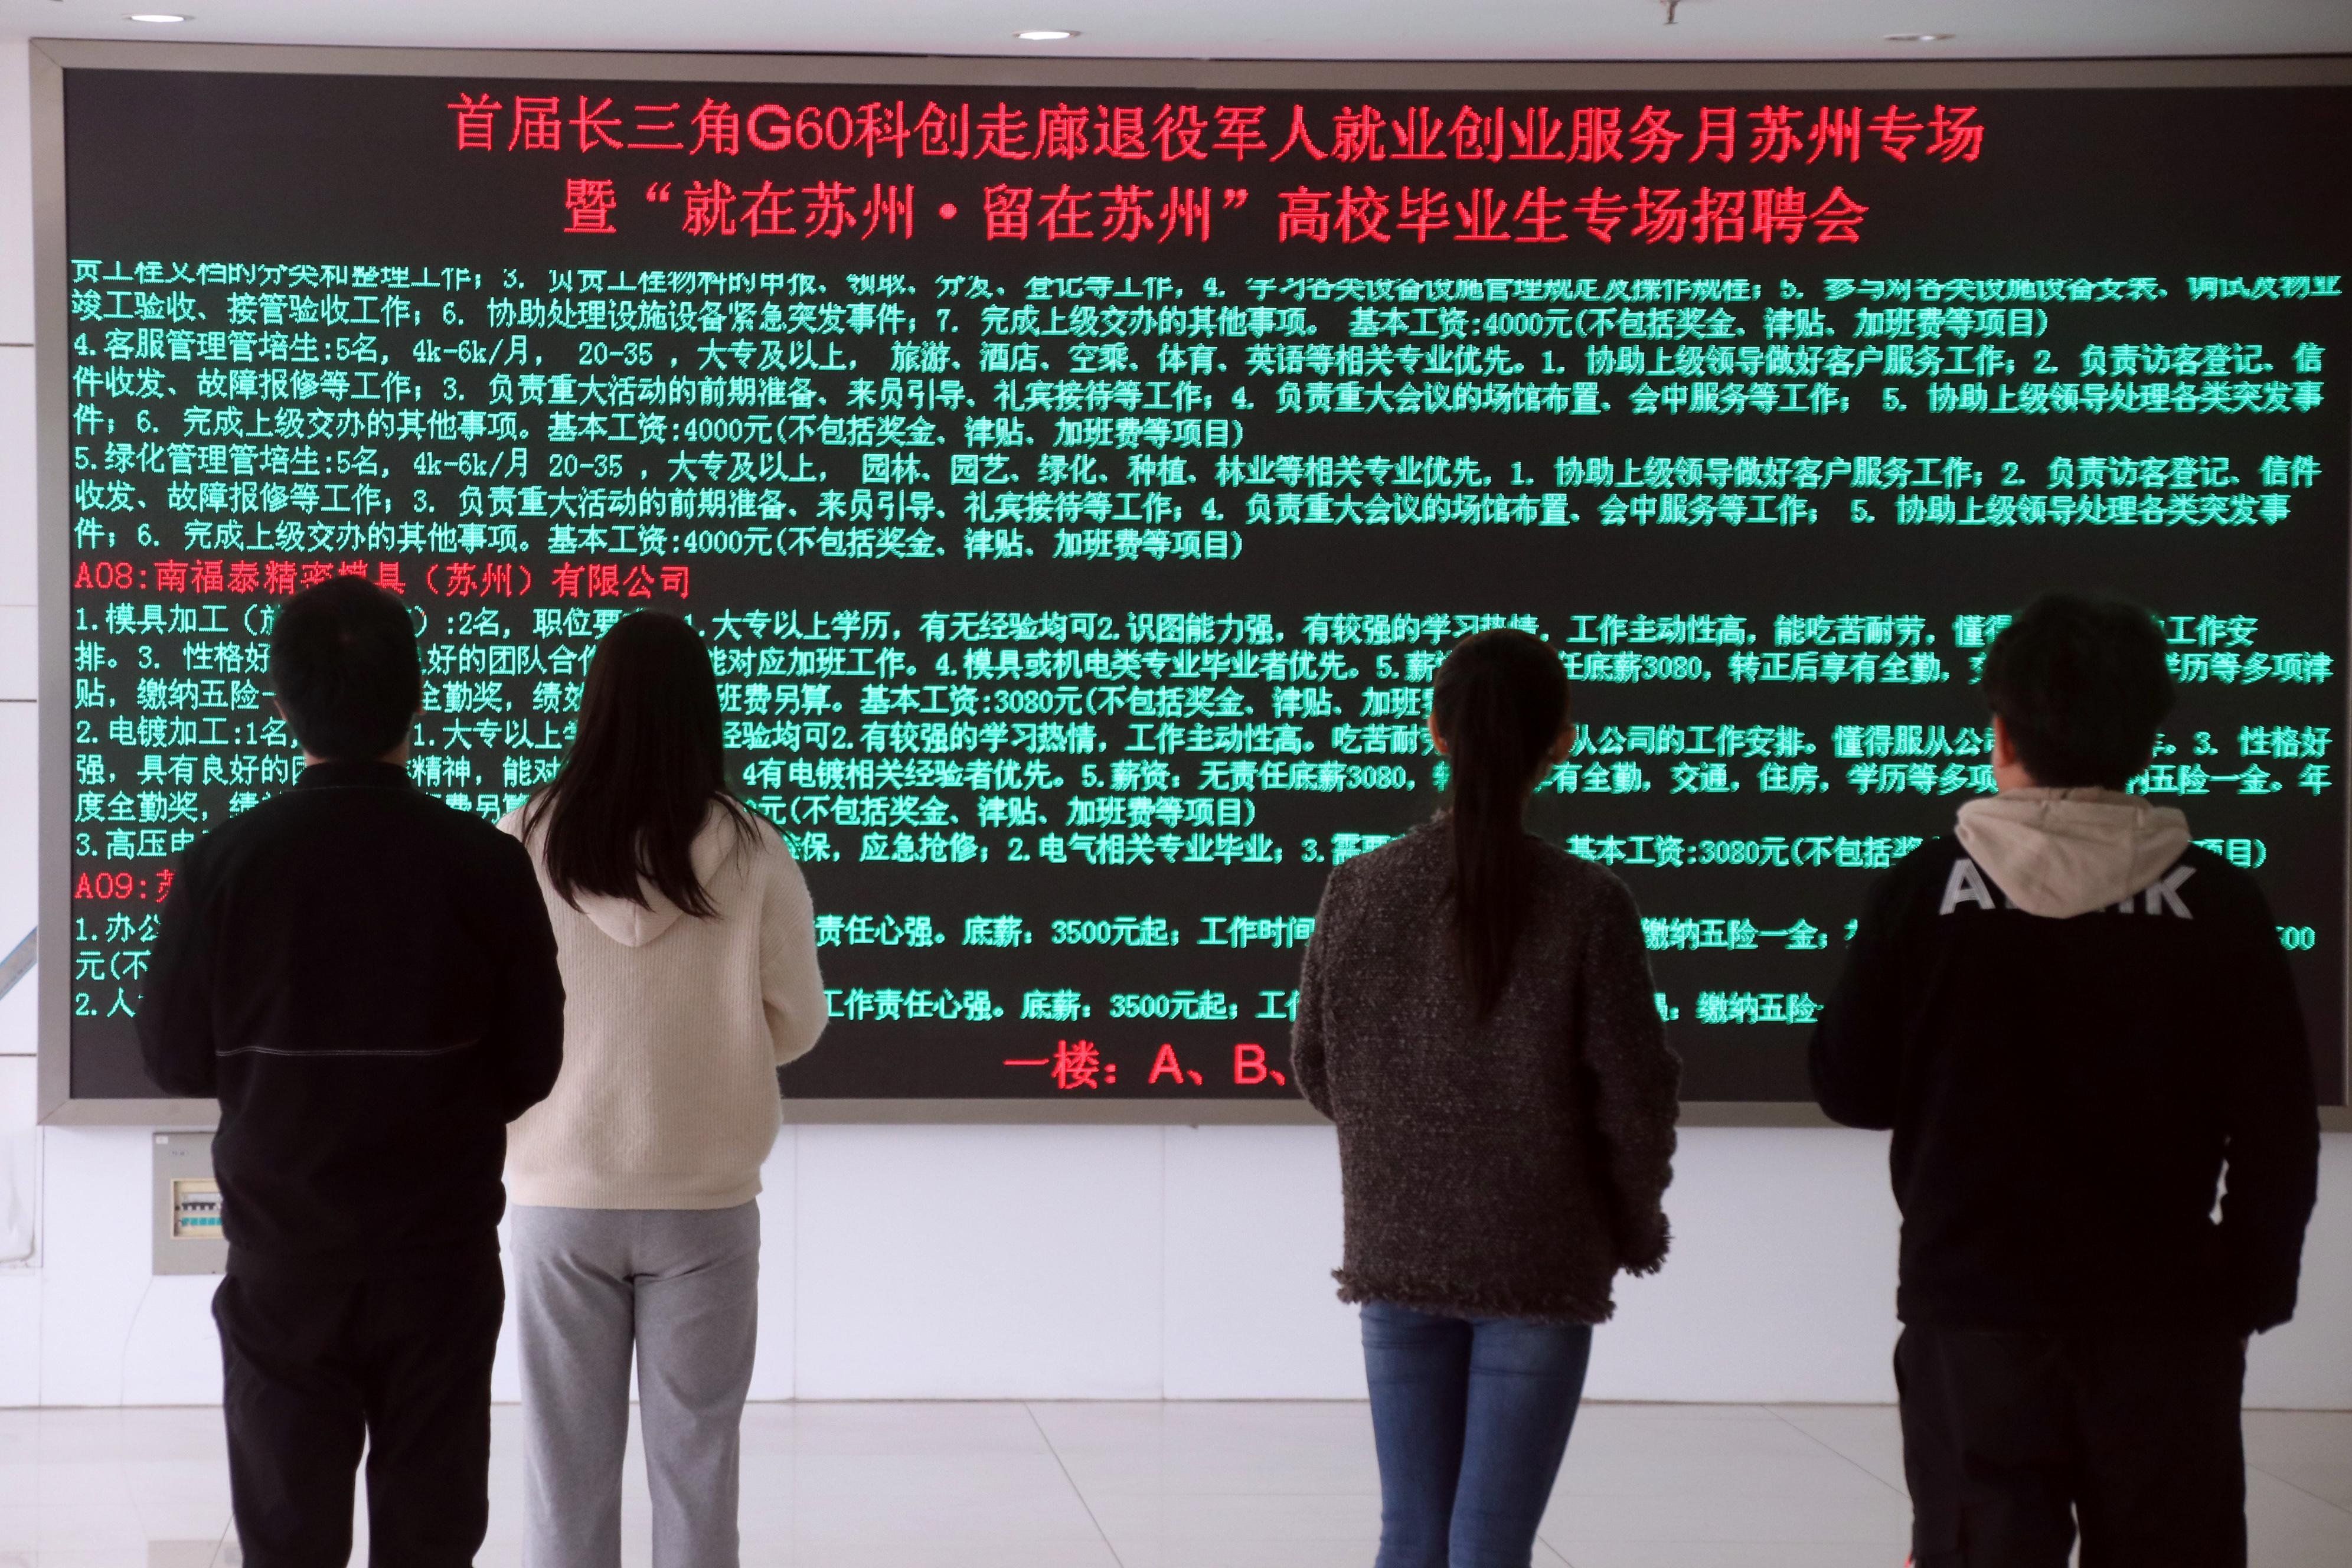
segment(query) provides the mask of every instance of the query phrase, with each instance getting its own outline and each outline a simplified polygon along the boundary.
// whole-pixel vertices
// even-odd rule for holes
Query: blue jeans
[[[1528,1568],[1534,1543],[1578,1409],[1591,1344],[1591,1326],[1439,1316],[1379,1301],[1362,1306],[1360,1318],[1382,1494],[1382,1537],[1375,1568]]]

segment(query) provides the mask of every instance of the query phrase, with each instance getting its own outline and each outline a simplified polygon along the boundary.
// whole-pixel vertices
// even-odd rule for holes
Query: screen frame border
[[[764,84],[1276,89],[1296,88],[1310,74],[1318,89],[1618,91],[1822,88],[2041,89],[2352,86],[2352,56],[2194,57],[2073,59],[1664,61],[1349,61],[502,50],[121,42],[35,37],[29,46],[34,245],[37,637],[38,721],[37,905],[41,930],[70,930],[70,626],[65,583],[69,577],[68,365],[62,332],[68,283],[65,218],[64,73],[75,69],[259,74],[542,78],[736,81]],[[1304,1100],[1076,1101],[1065,1099],[783,1100],[786,1123],[1299,1125],[1323,1121]],[[71,1096],[69,949],[53,939],[54,958],[37,971],[37,1106],[42,1124],[214,1128],[219,1110],[213,1100],[79,1098]],[[1832,1126],[1815,1105],[1789,1101],[1688,1101],[1681,1109],[1685,1126]],[[2352,939],[2337,958],[2347,1028],[2336,1044],[2352,1087]],[[2352,938],[2352,810],[2347,810],[2343,929]],[[2319,1108],[2324,1130],[2352,1132],[2352,1103]],[[2352,668],[2346,669],[2347,739],[2352,742]],[[2347,582],[2347,632],[2352,632],[2352,582]]]

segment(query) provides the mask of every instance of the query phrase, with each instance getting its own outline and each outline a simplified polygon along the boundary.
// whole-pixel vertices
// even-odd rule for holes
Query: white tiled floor
[[[746,1563],[798,1568],[1369,1568],[1377,1533],[1377,1481],[1364,1406],[1339,1403],[757,1404],[747,1413],[742,1521]],[[1871,1406],[1790,1407],[1589,1405],[1580,1417],[1536,1558],[1546,1568],[1897,1568],[1908,1525],[1894,1412]],[[0,1568],[225,1568],[235,1561],[216,1410],[0,1411]],[[2342,1568],[2352,1563],[2352,1414],[2249,1414],[2251,1519],[2255,1568]],[[497,1411],[489,1566],[520,1560],[515,1410]],[[629,1562],[646,1561],[643,1478],[633,1470],[625,1511]]]

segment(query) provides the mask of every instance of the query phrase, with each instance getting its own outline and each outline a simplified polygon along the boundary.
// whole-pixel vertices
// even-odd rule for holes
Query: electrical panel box
[[[158,1275],[219,1274],[225,1272],[228,1249],[221,1227],[221,1195],[211,1164],[212,1133],[202,1131],[156,1132],[154,1140],[153,1272]]]

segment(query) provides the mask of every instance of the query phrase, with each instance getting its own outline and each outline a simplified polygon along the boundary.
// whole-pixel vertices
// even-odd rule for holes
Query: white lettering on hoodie
[[[1974,903],[1987,910],[1996,909],[1996,902],[1975,862],[1964,857],[1955,860],[1950,871],[1938,914],[1948,915],[1963,901]]]

